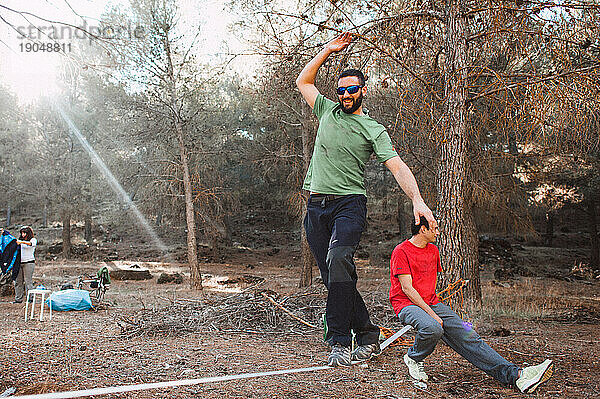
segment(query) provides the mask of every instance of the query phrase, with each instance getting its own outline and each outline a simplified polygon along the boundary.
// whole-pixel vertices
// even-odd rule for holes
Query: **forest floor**
[[[96,311],[55,312],[51,321],[23,321],[24,305],[11,303],[11,297],[0,298],[0,392],[14,386],[18,395],[287,369],[324,365],[329,350],[323,343],[319,321],[325,298],[325,290],[319,284],[304,290],[297,289],[299,253],[290,245],[268,250],[243,247],[227,252],[222,263],[204,263],[205,290],[196,291],[189,288],[188,271],[181,263],[138,263],[150,270],[155,278],[143,281],[113,281],[102,305]],[[378,357],[362,365],[319,371],[102,396],[109,398],[412,398],[508,398],[512,397],[591,398],[600,397],[600,284],[598,279],[576,278],[572,268],[573,249],[520,246],[493,241],[482,242],[482,286],[484,306],[468,317],[479,334],[504,357],[521,366],[537,364],[547,358],[554,359],[555,375],[532,395],[524,395],[509,387],[504,387],[471,365],[441,342],[425,363],[430,378],[427,391],[417,389],[412,383],[402,359],[406,347],[390,347]],[[366,245],[358,253],[359,287],[376,323],[396,330],[399,326],[387,301],[389,285],[387,263]],[[56,290],[65,282],[74,282],[79,275],[95,273],[102,261],[39,260],[36,266],[34,282]],[[162,272],[179,272],[185,275],[183,284],[158,284],[156,277]],[[374,231],[364,241],[390,247],[393,237],[381,238],[386,232]],[[308,327],[274,306],[265,296],[271,298],[317,328]]]

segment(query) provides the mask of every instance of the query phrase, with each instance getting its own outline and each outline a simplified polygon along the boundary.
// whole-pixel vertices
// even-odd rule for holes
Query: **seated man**
[[[502,357],[487,344],[454,312],[447,306],[440,302],[435,292],[437,272],[441,272],[439,251],[433,243],[439,234],[437,227],[430,229],[426,219],[422,216],[419,225],[412,224],[412,237],[398,245],[393,251],[390,264],[391,277],[390,300],[395,311],[402,323],[411,325],[416,331],[415,342],[404,357],[404,361],[408,368],[410,376],[416,380],[427,381],[428,377],[424,370],[423,360],[432,353],[440,338],[458,353],[475,366],[502,383],[517,387],[521,392],[532,393],[538,385],[548,380],[552,374],[552,361],[548,359],[541,364],[520,369]]]

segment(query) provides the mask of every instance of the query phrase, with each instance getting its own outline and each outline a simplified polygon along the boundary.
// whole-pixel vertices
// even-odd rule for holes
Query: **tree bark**
[[[7,206],[6,217],[6,227],[10,226],[11,222],[11,206],[9,205]]]
[[[313,268],[315,264],[315,260],[313,255],[309,247],[306,237],[306,233],[302,224],[301,229],[301,246],[302,266],[299,284],[299,288],[308,287],[312,285],[313,272]],[[302,214],[302,222],[306,213],[305,209]]]
[[[182,118],[178,110],[180,109],[174,71],[173,62],[169,38],[169,31],[164,31],[163,42],[167,64],[167,72],[170,107],[178,142],[180,161],[182,169],[185,203],[185,208],[187,232],[187,255],[191,276],[191,287],[198,289],[202,289],[202,278],[197,253],[197,245],[195,215],[191,177],[189,169],[188,155],[186,150]]]
[[[42,222],[42,227],[45,228],[47,227],[48,213],[48,209],[47,211],[48,206],[48,202],[47,199],[45,199],[43,211]]]
[[[158,210],[157,214],[155,224],[158,228],[159,227],[162,225],[162,220],[163,214],[162,207]]]
[[[402,237],[402,235],[404,228],[403,218],[404,214],[403,209],[403,202],[401,198],[398,198],[397,202],[396,213],[396,222],[397,224],[398,232]]]
[[[590,267],[595,269],[600,268],[600,238],[598,232],[598,220],[597,203],[595,199],[588,202],[588,211],[590,223],[589,222],[590,230],[590,241],[591,246],[590,261]]]
[[[232,224],[230,216],[226,213],[223,218],[223,225],[225,230],[224,235],[224,244],[227,246],[231,246],[233,241],[232,230]]]
[[[91,158],[88,158],[88,162],[85,163],[86,171],[85,177],[86,179],[84,191],[84,199],[85,203],[84,208],[84,238],[87,244],[91,245],[93,240],[92,233],[92,211],[93,207],[92,202],[93,202],[92,195],[92,165]]]
[[[88,210],[85,215],[84,224],[84,238],[87,244],[91,245],[93,240],[92,233],[92,219],[90,214]]]
[[[437,210],[440,223],[440,252],[444,273],[438,283],[438,289],[444,289],[449,284],[461,278],[471,282],[463,289],[467,308],[481,303],[481,292],[479,276],[478,245],[476,229],[469,201],[468,168],[468,149],[466,69],[467,63],[466,21],[461,12],[464,11],[463,0],[452,0],[448,11],[445,72],[445,94],[447,105],[440,148],[440,160],[437,177],[438,195],[439,193]]]
[[[396,221],[397,222],[398,232],[401,237],[410,236],[411,230],[411,224],[413,223],[413,219],[411,210],[407,210],[407,204],[405,196],[398,195],[397,198]]]
[[[554,231],[554,213],[551,209],[546,213],[545,218],[545,222],[546,220],[545,226],[544,241],[544,245],[548,247],[551,247],[553,243]]]
[[[303,223],[306,213],[306,205],[302,203],[303,209],[300,220],[301,238],[301,249],[302,265],[299,283],[300,288],[312,286],[313,272],[316,262],[307,241]],[[307,116],[306,107],[302,107],[304,118],[304,122],[301,135],[302,140],[303,160],[303,170],[302,177],[306,176],[310,162],[312,151],[312,143],[311,136],[315,130],[310,115]]]
[[[66,210],[62,212],[62,221],[63,225],[62,232],[62,254],[65,259],[69,259],[71,252],[71,241],[70,226],[71,216],[69,211]]]
[[[183,128],[180,121],[175,122],[178,137],[180,157],[180,161],[182,166],[185,202],[187,234],[187,254],[191,277],[191,285],[197,289],[202,289],[202,278],[197,255],[197,240],[196,235],[195,212],[193,201],[191,177],[189,172],[188,159],[183,136]]]

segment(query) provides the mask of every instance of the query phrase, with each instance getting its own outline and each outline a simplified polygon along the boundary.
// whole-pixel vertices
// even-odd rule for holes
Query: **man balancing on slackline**
[[[440,302],[435,290],[436,286],[437,273],[442,271],[439,251],[433,243],[439,234],[438,226],[431,226],[425,218],[420,218],[419,222],[412,225],[412,237],[398,245],[392,253],[390,264],[390,276],[391,280],[390,299],[395,312],[402,323],[412,326],[416,330],[415,343],[403,357],[411,377],[418,381],[427,381],[428,377],[424,370],[423,360],[432,353],[437,343],[441,339],[468,361],[501,383],[517,387],[522,393],[531,393],[542,383],[551,377],[553,369],[552,361],[548,359],[536,366],[532,366],[521,369],[505,359],[481,339],[470,324],[466,323],[446,305]]]
[[[296,80],[297,87],[319,120],[314,150],[303,187],[310,192],[304,224],[308,243],[319,267],[323,282],[328,290],[326,309],[326,342],[333,348],[327,362],[332,366],[350,366],[352,361],[364,361],[380,353],[378,327],[372,324],[365,304],[356,287],[357,275],[353,257],[366,223],[366,201],[364,179],[365,165],[373,153],[392,173],[400,186],[412,201],[416,221],[423,215],[433,225],[437,225],[432,213],[423,201],[413,174],[394,149],[385,128],[363,112],[362,101],[366,91],[364,75],[360,71],[352,69],[342,72],[338,78],[337,103],[325,98],[315,86],[315,77],[320,67],[331,54],[343,50],[351,43],[352,35],[346,32],[328,43],[304,68]],[[357,348],[351,353],[351,331],[355,333]]]

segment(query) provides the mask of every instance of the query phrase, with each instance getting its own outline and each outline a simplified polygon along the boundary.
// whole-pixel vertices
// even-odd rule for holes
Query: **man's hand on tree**
[[[339,36],[334,39],[328,43],[327,43],[325,47],[332,52],[338,52],[343,50],[351,43],[352,39],[352,34],[348,32],[344,32]]]

